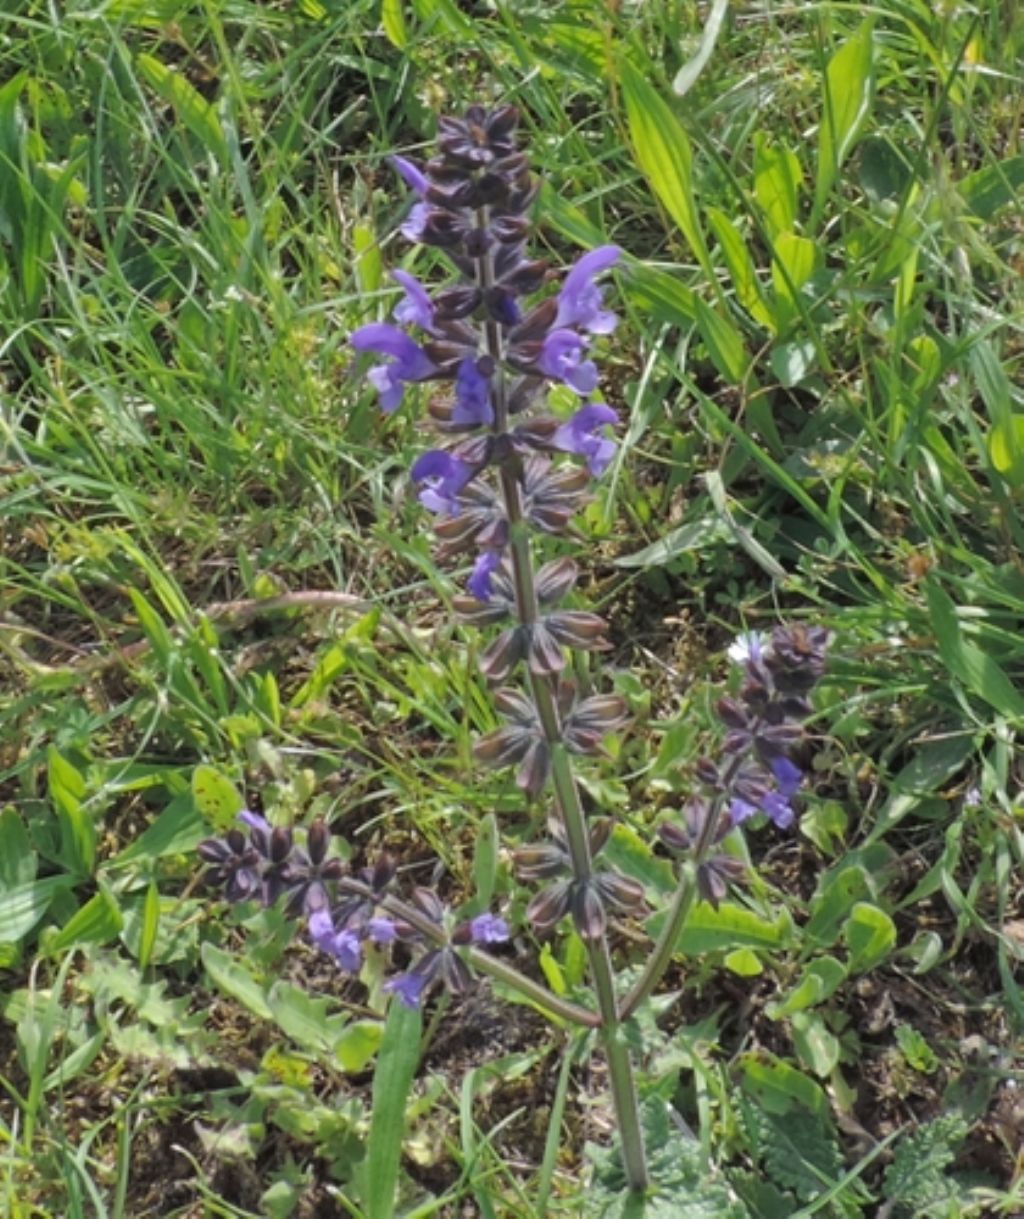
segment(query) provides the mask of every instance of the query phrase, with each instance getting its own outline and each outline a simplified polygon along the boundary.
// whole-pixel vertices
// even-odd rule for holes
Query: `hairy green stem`
[[[698,895],[697,872],[713,845],[715,832],[726,800],[744,759],[743,754],[733,757],[721,778],[721,790],[716,794],[690,858],[681,868],[675,895],[658,940],[640,975],[619,1007],[619,1018],[626,1021],[653,991],[660,981],[674,956],[679,938]]]
[[[599,1030],[606,1055],[627,1180],[634,1191],[646,1189],[648,1177],[633,1070],[622,1033],[612,966],[606,935],[586,941],[594,989],[600,1013]],[[529,682],[538,717],[551,758],[553,786],[576,885],[588,885],[592,877],[592,863],[587,828],[578,789],[564,741],[557,703],[555,679],[530,673]],[[524,519],[519,473],[510,463],[502,464],[500,479],[510,533],[509,541],[517,615],[523,626],[535,623],[539,616],[528,522]],[[500,326],[490,321],[485,324],[485,342],[496,367],[492,382],[495,433],[501,435],[508,425],[508,389],[502,364],[503,350]],[[486,255],[477,260],[477,283],[486,290],[495,283],[492,259]],[[478,214],[482,226],[487,222],[486,208]]]

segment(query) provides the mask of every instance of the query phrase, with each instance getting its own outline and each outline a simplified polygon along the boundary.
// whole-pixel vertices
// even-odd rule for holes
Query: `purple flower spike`
[[[392,167],[399,173],[406,185],[420,197],[424,197],[429,185],[427,178],[419,168],[412,162],[398,155],[394,155],[388,159]]]
[[[501,552],[494,550],[484,550],[476,561],[467,585],[469,591],[477,600],[487,602],[491,597],[491,576],[501,563]]]
[[[419,1007],[423,992],[428,980],[424,975],[413,972],[408,972],[397,976],[385,983],[384,990],[397,996],[406,1007],[414,1009]]]
[[[391,275],[404,289],[405,295],[393,312],[394,319],[404,325],[416,325],[429,332],[433,332],[434,316],[434,305],[428,293],[416,277],[409,273],[399,270],[394,270]]]
[[[556,430],[551,442],[558,449],[584,457],[593,477],[599,477],[611,462],[616,450],[616,443],[598,434],[600,428],[618,423],[618,417],[613,409],[602,403],[589,403],[578,410],[571,419]]]
[[[470,925],[470,934],[474,943],[484,944],[505,943],[509,938],[509,929],[505,920],[498,916],[488,913],[483,913],[472,919]]]
[[[605,244],[589,252],[579,259],[567,276],[558,298],[558,311],[554,326],[561,328],[575,326],[594,334],[607,334],[613,332],[618,320],[614,313],[602,309],[603,300],[602,291],[594,282],[596,276],[618,262],[621,254],[619,247]]]
[[[427,484],[419,493],[420,502],[429,510],[436,513],[454,516],[459,514],[458,495],[474,476],[474,468],[443,450],[430,450],[422,455],[412,466],[410,474],[414,481]]]
[[[379,392],[381,408],[387,413],[393,412],[401,403],[405,383],[426,380],[437,372],[436,367],[421,348],[399,328],[387,323],[372,323],[355,330],[350,340],[353,347],[359,352],[368,351],[391,357],[394,363],[378,365],[368,371],[367,378]]]
[[[452,423],[462,426],[489,426],[493,421],[494,415],[490,400],[490,379],[480,373],[476,359],[468,357],[460,363],[455,385],[456,403],[451,416]]]
[[[358,972],[362,959],[362,947],[356,932],[346,929],[336,933],[330,914],[325,909],[319,909],[310,916],[308,925],[310,936],[316,946],[326,953],[334,957],[340,967],[347,972]]]
[[[581,336],[569,329],[555,329],[545,338],[537,363],[542,372],[567,384],[578,394],[585,395],[593,391],[598,383],[598,372],[595,362],[583,359],[588,344]]]

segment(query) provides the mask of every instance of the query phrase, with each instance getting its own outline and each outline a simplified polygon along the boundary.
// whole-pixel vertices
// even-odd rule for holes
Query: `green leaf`
[[[969,209],[983,220],[989,221],[1002,207],[1018,201],[1020,192],[1024,184],[1024,154],[1019,154],[996,164],[991,164],[970,174],[960,181],[958,188]]]
[[[659,539],[638,551],[615,559],[614,565],[625,569],[639,568],[644,570],[666,565],[683,554],[697,552],[718,544],[730,537],[731,533],[726,523],[718,517],[706,516],[672,530]]]
[[[57,875],[10,888],[0,894],[0,943],[17,944],[43,917],[57,893],[72,887],[72,878],[65,875]]]
[[[691,909],[677,944],[677,951],[694,957],[718,949],[730,950],[743,947],[765,950],[781,949],[791,941],[793,928],[792,921],[787,911],[782,909],[773,921],[733,903],[723,901],[716,911],[708,902],[700,901]],[[660,913],[647,922],[649,928],[655,936],[665,916]]]
[[[754,193],[770,238],[777,239],[778,235],[792,230],[796,221],[798,196],[803,180],[803,174],[798,157],[791,150],[780,145],[771,145],[760,132],[755,141],[754,166]]]
[[[788,388],[800,385],[814,369],[818,351],[813,340],[807,339],[799,341],[783,343],[773,347],[770,357],[770,368],[781,386]]]
[[[392,1219],[395,1212],[395,1196],[405,1124],[405,1109],[420,1053],[421,1017],[419,1009],[411,1009],[398,1000],[390,1005],[373,1081],[371,1119],[364,1178],[363,1205],[368,1219]]]
[[[866,972],[875,966],[891,952],[896,942],[896,928],[890,916],[878,907],[866,902],[859,902],[853,908],[843,930],[843,937],[850,951],[850,972]]]
[[[830,190],[842,166],[853,147],[870,111],[873,94],[874,71],[873,40],[873,18],[867,18],[855,33],[833,56],[826,69],[824,81],[823,113],[819,130],[818,159],[811,229],[816,229]]]
[[[191,784],[192,796],[196,807],[207,821],[217,830],[222,832],[231,828],[245,805],[244,799],[231,780],[217,768],[206,764],[200,764],[194,769]]]
[[[0,812],[0,892],[32,883],[37,873],[37,855],[31,848],[31,844],[20,814],[13,808],[9,807]]]
[[[151,962],[160,926],[160,913],[161,903],[159,891],[155,881],[151,881],[147,888],[143,904],[138,946],[138,957],[140,968],[145,970]]]
[[[274,1019],[280,1029],[300,1047],[313,1054],[324,1055],[332,1053],[347,1024],[347,1016],[343,1013],[330,1013],[328,999],[311,995],[307,990],[284,981],[274,983],[266,999]]]
[[[1024,719],[1024,694],[1017,690],[1004,671],[990,655],[965,639],[961,631],[960,621],[955,605],[935,579],[929,579],[926,586],[926,595],[930,618],[936,635],[940,655],[949,672],[969,690],[1009,719]]]
[[[926,1215],[951,1212],[937,1210],[938,1206],[956,1195],[955,1183],[946,1175],[946,1170],[954,1160],[969,1129],[967,1121],[958,1113],[947,1113],[911,1131],[897,1144],[891,1165],[886,1169],[884,1181],[884,1197],[900,1207],[900,1214]]]
[[[382,0],[381,7],[381,22],[385,35],[395,48],[402,51],[408,46],[409,38],[401,0]]]
[[[994,468],[1014,487],[1020,487],[1024,482],[1024,415],[1016,415],[993,427],[989,435],[988,442],[989,457]]]
[[[602,860],[613,869],[641,882],[650,893],[665,896],[673,893],[676,884],[674,871],[669,861],[656,857],[647,839],[625,824],[617,823],[614,828],[602,855]]]
[[[92,816],[82,805],[86,794],[85,780],[78,770],[51,745],[48,749],[48,789],[60,826],[62,860],[71,871],[83,877],[91,874],[95,862],[96,846],[96,831]]]
[[[845,864],[839,868],[831,870],[821,880],[811,904],[810,917],[803,931],[809,941],[824,945],[832,944],[838,935],[841,924],[858,900],[874,894],[874,884],[865,869],[855,864]]]
[[[915,1070],[925,1074],[932,1074],[939,1068],[940,1060],[925,1038],[919,1031],[909,1024],[899,1024],[894,1031],[895,1038],[908,1064]]]
[[[133,587],[129,587],[128,592],[136,615],[156,658],[163,669],[168,670],[174,648],[173,637],[163,620],[141,591]]]
[[[154,861],[164,856],[191,852],[207,834],[208,827],[196,805],[195,798],[190,790],[177,794],[149,827],[110,862],[111,867],[119,867],[141,860]]]
[[[766,1012],[771,1019],[780,1019],[823,1001],[833,994],[846,978],[847,971],[844,965],[834,957],[825,956],[806,965],[799,981],[784,999],[773,1001],[766,1006]]]
[[[769,329],[774,330],[772,315],[765,303],[760,283],[750,254],[738,229],[730,217],[718,208],[707,206],[705,214],[720,246],[739,303],[755,321]]]
[[[353,269],[360,293],[366,295],[375,293],[381,289],[383,272],[380,248],[375,232],[369,224],[358,223],[354,226],[352,237],[354,259]]]
[[[775,241],[772,268],[772,278],[775,295],[774,317],[777,329],[784,330],[799,313],[798,298],[801,288],[812,278],[820,263],[819,245],[809,239],[787,232],[779,235]],[[815,351],[812,343],[811,352]]]
[[[793,1016],[791,1022],[794,1046],[801,1063],[821,1078],[828,1078],[838,1063],[841,1049],[839,1040],[828,1029],[822,1016],[817,1013],[800,1011]]]
[[[46,941],[46,950],[52,954],[58,954],[74,947],[85,944],[104,944],[116,938],[122,929],[122,916],[117,903],[112,894],[104,887],[84,904],[53,937]]]
[[[228,165],[229,154],[224,132],[214,109],[181,73],[167,66],[149,54],[140,53],[135,56],[135,64],[143,80],[166,102],[171,106],[179,120],[222,165]]]
[[[225,994],[235,999],[257,1017],[268,1021],[273,1020],[274,1014],[268,1003],[264,989],[239,961],[210,942],[204,942],[201,948],[201,959],[211,980]]]
[[[343,1070],[355,1074],[365,1071],[381,1046],[384,1033],[384,1025],[382,1021],[372,1020],[356,1020],[348,1024],[335,1043],[334,1052]]]
[[[496,818],[493,813],[487,813],[479,823],[473,861],[474,898],[473,909],[484,910],[490,905],[494,892],[497,875],[498,858],[500,843]]]
[[[977,751],[973,734],[965,733],[961,736],[940,739],[922,746],[915,757],[889,782],[890,796],[880,812],[877,823],[868,838],[868,845],[873,845],[897,823],[918,807],[927,803],[944,783],[960,771],[969,757]]]
[[[743,1087],[767,1112],[783,1116],[801,1108],[822,1116],[828,1112],[827,1097],[819,1085],[809,1077],[787,1063],[763,1051],[752,1051],[739,1056]]]
[[[636,67],[623,56],[619,61],[619,71],[630,136],[637,164],[666,210],[679,227],[698,261],[710,277],[712,270],[700,226],[693,194],[692,171],[692,151],[687,133],[669,106]]]
[[[724,379],[738,386],[748,380],[751,361],[742,337],[736,328],[717,310],[696,297],[694,303],[697,316],[697,326],[713,364]]]
[[[747,948],[740,948],[728,953],[723,960],[724,966],[737,976],[744,977],[751,977],[760,975],[763,971],[764,967],[758,956],[751,950]]]

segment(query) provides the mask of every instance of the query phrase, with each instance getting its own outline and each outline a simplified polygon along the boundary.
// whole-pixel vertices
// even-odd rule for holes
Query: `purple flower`
[[[424,974],[413,972],[407,972],[390,979],[384,986],[384,990],[397,996],[406,1007],[414,1009],[419,1007],[420,1001],[428,980]]]
[[[237,816],[239,820],[243,822],[252,829],[269,837],[272,832],[271,826],[262,815],[253,812],[247,808],[240,811]]]
[[[370,918],[365,926],[368,938],[376,944],[381,945],[392,943],[397,937],[397,928],[393,920],[383,917],[376,916]]]
[[[413,206],[404,222],[400,225],[400,231],[405,238],[413,243],[422,241],[427,221],[431,214],[431,207],[424,202],[418,202]]]
[[[357,934],[348,928],[336,933],[329,911],[319,908],[310,915],[308,926],[311,939],[320,950],[334,957],[340,967],[347,972],[358,972],[362,959],[362,946]]]
[[[803,776],[801,770],[785,756],[777,755],[770,760],[769,766],[776,783],[775,790],[768,790],[753,803],[751,799],[737,797],[731,802],[730,813],[732,825],[740,824],[759,811],[765,813],[779,829],[788,829],[796,817],[791,803],[801,785]]]
[[[601,310],[603,299],[601,290],[594,282],[595,277],[618,261],[622,251],[617,246],[605,245],[596,248],[581,257],[568,274],[558,297],[558,310],[555,327],[577,326],[591,333],[602,334],[612,333],[617,323],[617,317],[613,312]]]
[[[408,187],[420,197],[424,197],[429,185],[428,180],[421,170],[412,162],[407,159],[397,155],[393,155],[389,159],[390,164],[400,175]]]
[[[470,932],[473,942],[484,944],[505,943],[509,938],[509,929],[505,920],[498,916],[488,913],[483,913],[472,919],[470,925]]]
[[[434,314],[434,306],[429,294],[416,277],[409,273],[401,270],[394,270],[391,275],[404,289],[405,295],[393,311],[394,319],[404,325],[416,325],[429,332],[433,332]]]
[[[591,474],[596,478],[601,475],[613,458],[616,450],[615,442],[598,434],[600,429],[607,425],[615,425],[619,420],[613,409],[602,403],[588,403],[579,409],[569,421],[559,427],[554,434],[551,443],[560,450],[585,457]]]
[[[474,468],[444,450],[430,450],[419,457],[412,467],[410,473],[413,480],[426,484],[419,494],[420,502],[431,512],[456,516],[459,512],[458,495],[474,475]]]
[[[587,346],[586,340],[570,329],[554,329],[544,340],[537,363],[542,372],[569,385],[574,391],[582,395],[591,393],[598,384],[598,374],[595,362],[583,359]]]
[[[462,426],[489,426],[493,421],[494,416],[490,400],[490,378],[482,375],[479,370],[477,360],[472,357],[468,357],[460,363],[455,385],[456,403],[451,416],[452,423]]]
[[[370,351],[393,358],[393,363],[377,365],[369,370],[368,379],[380,393],[381,409],[390,414],[400,405],[405,383],[426,380],[438,371],[425,353],[411,338],[398,328],[387,323],[372,323],[355,330],[350,341],[357,351]]]
[[[477,559],[467,585],[468,590],[478,601],[489,601],[491,594],[491,576],[501,564],[501,552],[496,550],[484,550]]]

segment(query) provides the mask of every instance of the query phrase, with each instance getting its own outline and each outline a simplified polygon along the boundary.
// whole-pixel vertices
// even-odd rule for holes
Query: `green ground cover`
[[[628,252],[609,292],[623,318],[602,361],[607,394],[623,416],[619,454],[579,521],[586,598],[611,621],[614,649],[601,664],[635,717],[585,783],[588,800],[619,819],[616,851],[658,906],[667,882],[652,828],[686,796],[694,764],[717,740],[713,704],[727,677],[726,648],[738,631],[797,620],[833,631],[832,657],[812,728],[813,781],[797,830],[751,833],[752,881],[687,931],[661,1001],[636,1030],[644,1075],[682,1117],[691,1180],[668,1215],[1014,1215],[1024,1213],[1024,819],[1024,538],[1023,19],[1004,3],[734,4],[704,47],[722,7],[668,0],[145,2],[24,3],[0,14],[0,1214],[30,1216],[379,1215],[389,1154],[399,1174],[398,1214],[503,1216],[588,1214],[586,1182],[611,1134],[600,1057],[586,1065],[567,1032],[487,989],[432,1005],[408,1094],[379,1055],[386,1011],[379,990],[338,974],[276,911],[231,910],[198,887],[195,847],[248,803],[279,825],[329,820],[338,852],[358,863],[386,845],[411,878],[438,876],[453,902],[470,896],[489,843],[519,966],[573,992],[582,960],[574,935],[535,944],[506,855],[540,818],[505,773],[478,770],[470,746],[497,723],[468,630],[451,622],[452,574],[438,571],[407,471],[425,436],[413,403],[384,419],[345,340],[395,304],[386,268],[414,263],[397,229],[409,204],[385,157],[424,151],[442,113],[512,101],[543,189],[536,212],[541,250],[558,265],[607,240]],[[628,972],[647,937],[642,921],[616,926],[616,967]],[[419,252],[414,268],[427,279],[442,262]]]

